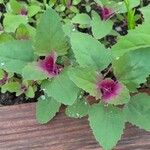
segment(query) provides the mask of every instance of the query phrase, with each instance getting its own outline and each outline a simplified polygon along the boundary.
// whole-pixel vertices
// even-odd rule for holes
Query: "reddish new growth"
[[[24,16],[28,15],[26,14],[28,13],[26,8],[22,8],[20,11],[20,15]]]
[[[50,77],[53,77],[59,74],[59,69],[57,63],[56,65],[57,56],[55,52],[51,53],[50,55],[46,56],[44,60],[40,60],[38,63],[39,66],[42,70],[43,71]]]
[[[110,18],[114,15],[114,11],[112,9],[105,7],[100,7],[101,14],[102,20],[106,20]]]
[[[111,79],[105,79],[101,81],[97,84],[97,88],[98,90],[102,95],[102,99],[104,102],[108,102],[112,100],[117,96],[119,95],[121,88],[121,86],[118,82]]]
[[[8,79],[8,74],[9,73],[5,72],[3,77],[0,81],[0,85],[4,85]]]

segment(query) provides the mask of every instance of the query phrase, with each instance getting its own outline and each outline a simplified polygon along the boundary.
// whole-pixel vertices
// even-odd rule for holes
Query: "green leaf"
[[[95,68],[99,70],[102,70],[108,66],[111,62],[111,52],[108,50],[99,42],[91,36],[87,34],[79,33],[73,33],[71,37],[71,42],[73,51],[75,55],[75,57],[77,61],[81,67],[91,67]],[[81,42],[82,40],[82,44]]]
[[[117,143],[123,133],[124,126],[125,122],[125,118],[122,110],[116,107],[109,105],[110,106],[105,106],[101,104],[94,104],[89,111],[89,119],[90,125],[93,131],[94,135],[96,139],[104,149],[105,150],[109,150],[113,148]]]
[[[21,24],[27,24],[28,20],[29,19],[25,16],[17,15],[9,14],[5,14],[4,21],[3,20],[4,26],[4,30],[7,32],[15,32],[15,31],[19,26]]]
[[[150,73],[150,62],[149,64],[150,56],[150,48],[143,48],[139,49],[136,50],[132,51],[131,51],[125,54],[118,59],[114,61],[113,62],[113,68],[114,72],[118,79],[120,81],[126,85],[129,90],[134,92],[139,86],[139,84],[147,82],[146,81],[146,77],[148,77]]]
[[[43,124],[49,122],[55,115],[59,110],[59,107],[60,109],[61,104],[53,99],[54,98],[48,97],[41,98],[43,97],[41,97],[36,104],[36,118],[39,123]]]
[[[150,47],[150,29],[149,31],[150,25],[148,24],[143,24],[142,26],[138,27],[137,28],[133,30],[129,30],[127,35],[122,37],[119,39],[117,44],[112,47],[112,52],[115,57],[119,57],[126,53],[127,52],[138,49],[144,47]]]
[[[147,6],[140,9],[142,11],[144,18],[144,22],[146,23],[150,23],[150,16],[149,18],[150,10],[150,5]]]
[[[73,0],[73,5],[78,5],[81,1],[82,0]]]
[[[33,17],[35,15],[39,12],[41,11],[41,10],[40,6],[36,5],[32,5],[28,7],[28,15],[29,17]]]
[[[87,115],[88,114],[89,104],[83,99],[79,100],[78,100],[72,105],[67,107],[65,112],[67,116],[74,118],[81,118]]]
[[[117,9],[119,13],[124,13],[128,12],[127,8],[126,7],[125,2],[117,2],[116,9],[116,11]],[[130,10],[138,6],[139,4],[140,6],[140,0],[129,0],[129,10]]]
[[[99,14],[93,11],[92,16],[92,31],[93,35],[96,39],[100,39],[104,37],[111,32],[113,24],[114,23],[110,20],[104,21],[102,21]]]
[[[27,80],[42,80],[47,78],[47,76],[38,66],[36,62],[32,63],[30,63],[23,68],[22,73],[24,79]]]
[[[26,38],[26,40],[30,38],[30,35],[28,30],[26,26],[22,24],[20,25],[19,26],[16,30],[16,39],[21,40],[25,40]]]
[[[23,40],[25,41],[13,41],[7,42],[0,44],[0,68],[1,68],[9,72],[11,72],[20,73],[21,75],[22,70],[29,62],[33,61],[34,54],[33,53],[31,41],[27,41]]]
[[[21,87],[21,84],[18,82],[9,82],[5,84],[1,87],[1,92],[4,93],[8,91],[12,93],[14,92],[18,93],[16,92],[20,91]]]
[[[10,0],[10,4],[9,2],[11,8],[13,11],[13,13],[18,14],[19,14],[22,7],[22,6],[18,1],[14,0]]]
[[[34,98],[35,96],[35,92],[33,87],[31,86],[30,85],[25,93],[26,96],[30,98]]]
[[[83,13],[79,14],[76,15],[76,16],[72,18],[71,22],[76,24],[85,25],[90,25],[91,21],[91,19],[87,14]]]
[[[4,43],[5,42],[14,40],[13,36],[7,33],[4,33],[0,34],[0,43]]]
[[[150,131],[150,96],[146,94],[140,94],[136,95],[132,97],[130,102],[129,102],[125,108],[125,112],[127,121],[128,121],[137,126],[148,131]]]
[[[4,3],[3,0],[0,0],[0,4]]]
[[[47,95],[50,97],[52,97],[59,102],[60,102],[67,105],[72,105],[75,101],[76,100],[80,89],[71,81],[68,75],[68,71],[66,70],[65,70],[56,77],[51,80],[53,81],[47,81],[42,84],[42,87]]]
[[[54,10],[50,9],[48,9],[43,15],[40,20],[40,22],[37,27],[36,39],[35,44],[36,53],[38,53],[40,55],[45,55],[50,53],[50,52],[55,50],[56,51],[58,55],[62,55],[66,54],[68,49],[69,49],[69,46],[61,25],[60,19],[58,15]]]
[[[97,76],[98,76],[96,71],[92,68],[86,68],[74,67],[76,68],[71,68],[69,71],[69,76],[72,81],[80,88],[86,91],[87,92],[91,94],[89,95],[96,96],[97,96],[96,84],[97,80]]]

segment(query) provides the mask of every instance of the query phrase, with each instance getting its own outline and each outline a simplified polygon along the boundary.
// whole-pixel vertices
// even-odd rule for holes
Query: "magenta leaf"
[[[111,79],[107,78],[107,79],[102,80],[97,83],[97,89],[100,96],[101,94],[101,98],[104,103],[107,103],[117,105],[121,105],[126,103],[130,100],[130,96],[129,91],[123,84],[117,81],[115,81]]]
[[[107,20],[113,16],[115,14],[113,10],[109,8],[105,7],[102,7],[100,8],[102,20]]]
[[[58,75],[59,71],[58,65],[56,64],[57,56],[55,52],[52,52],[50,55],[46,56],[44,60],[40,60],[38,63],[39,66],[48,76],[53,77],[57,75]]]
[[[20,11],[20,15],[25,16],[29,13],[28,12],[26,8],[22,8]]]
[[[6,72],[4,72],[4,75],[2,79],[0,79],[0,85],[3,85],[7,82],[8,78],[8,73]]]

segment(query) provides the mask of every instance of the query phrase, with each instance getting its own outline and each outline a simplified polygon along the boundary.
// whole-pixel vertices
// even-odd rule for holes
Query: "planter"
[[[27,103],[29,104],[24,104],[9,106],[0,107],[0,150],[101,150],[101,149],[95,140],[89,127],[87,122],[87,118],[83,119],[71,119],[65,116],[62,110],[49,124],[45,125],[40,125],[36,122],[35,115],[35,103]],[[122,137],[122,139],[114,150],[146,150],[150,149],[150,133],[146,132],[135,127],[129,124],[126,125],[125,133]]]

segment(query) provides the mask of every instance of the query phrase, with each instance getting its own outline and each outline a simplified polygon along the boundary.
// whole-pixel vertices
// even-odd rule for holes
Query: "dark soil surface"
[[[18,104],[27,103],[36,102],[38,98],[42,95],[43,95],[43,91],[39,90],[41,89],[39,87],[36,93],[35,92],[35,97],[33,98],[26,98],[25,94],[23,94],[17,97],[15,94],[16,93],[5,92],[7,93],[0,93],[0,104],[3,105],[11,105]]]

